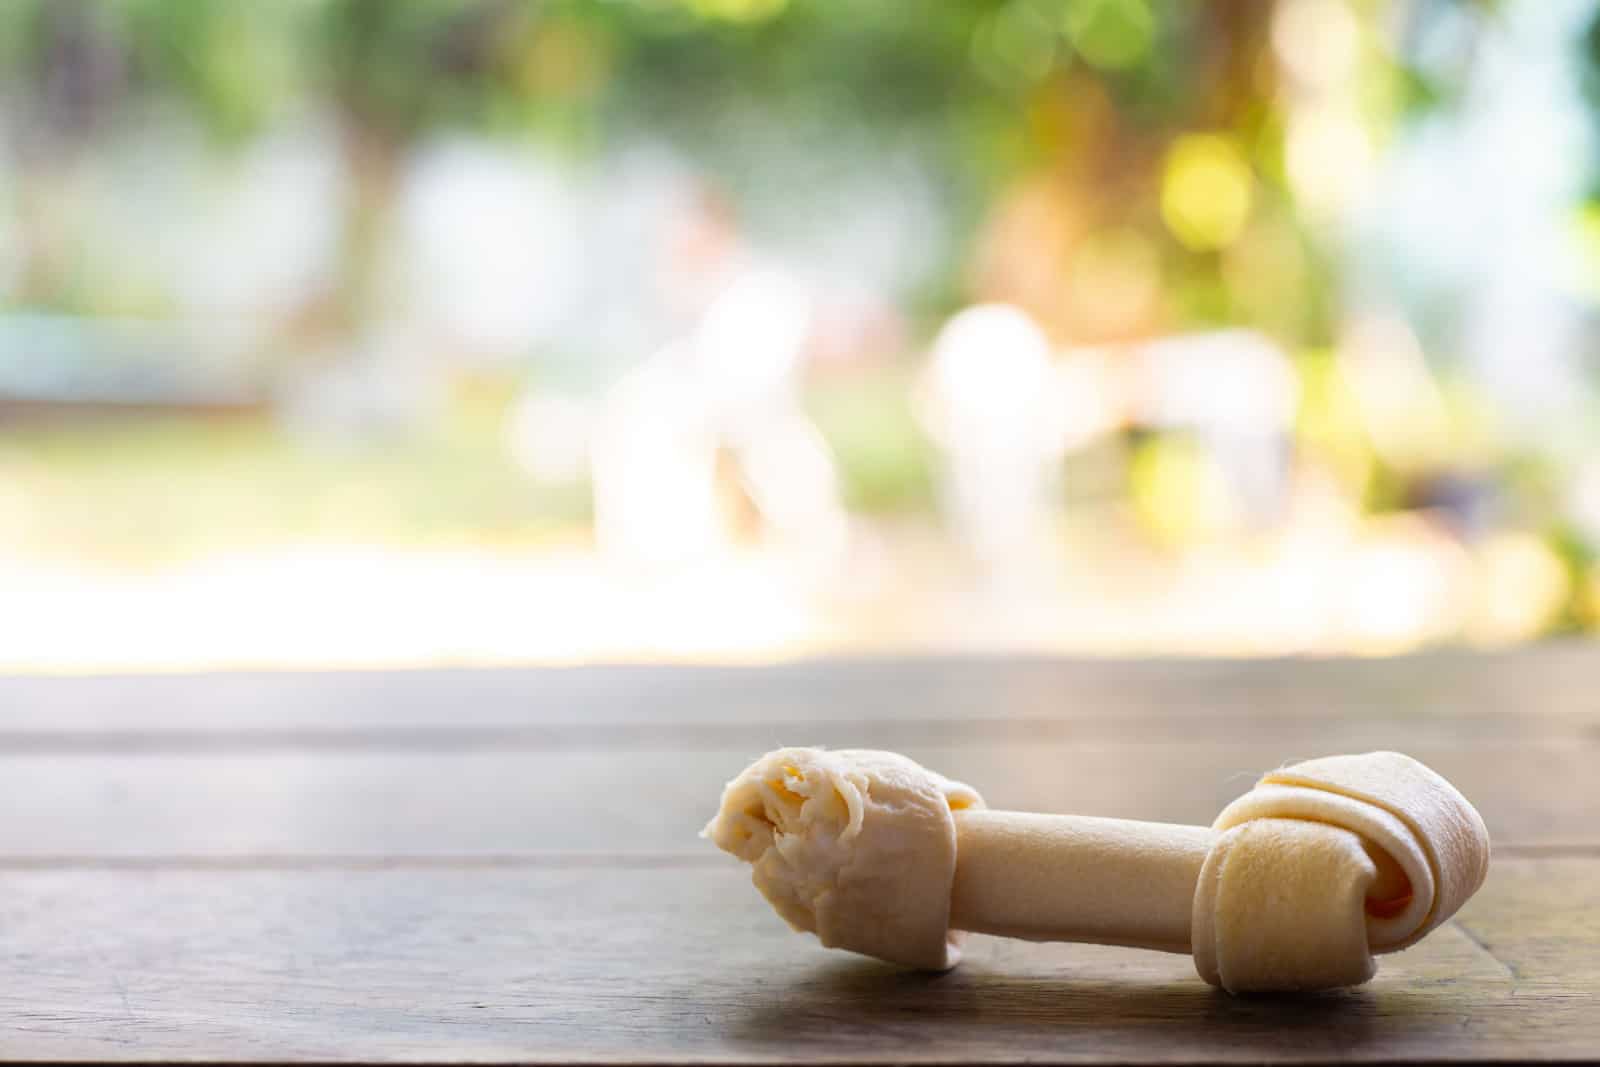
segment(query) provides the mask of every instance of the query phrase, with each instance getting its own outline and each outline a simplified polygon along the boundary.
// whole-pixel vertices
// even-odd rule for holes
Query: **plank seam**
[[[44,854],[32,856],[0,856],[0,872],[57,870],[152,871],[398,870],[405,869],[471,870],[476,869],[667,869],[736,867],[728,858],[709,850],[702,852],[643,852],[615,853],[548,852],[463,854],[378,855],[267,853],[235,855],[168,854],[129,856],[81,854]],[[1600,859],[1600,843],[1496,844],[1494,853],[1501,859]]]

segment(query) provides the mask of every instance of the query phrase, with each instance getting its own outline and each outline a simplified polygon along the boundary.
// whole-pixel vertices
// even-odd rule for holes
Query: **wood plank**
[[[827,737],[837,745],[898,749],[921,743],[950,747],[1096,743],[1161,745],[1191,741],[1197,736],[1235,736],[1292,745],[1307,737],[1325,738],[1324,745],[1360,746],[1363,738],[1402,736],[1410,743],[1493,746],[1509,742],[1549,744],[1600,744],[1600,716],[1470,714],[1459,717],[1311,716],[1194,710],[1165,713],[1080,715],[1072,718],[942,719],[871,718],[869,712],[854,720],[771,720],[756,716],[743,723],[638,722],[427,725],[147,727],[83,730],[0,729],[0,755],[155,754],[218,754],[272,751],[345,750],[414,752],[751,749],[769,744],[772,737]]]
[[[334,749],[125,755],[43,754],[0,756],[0,858],[347,856],[486,856],[535,853],[708,854],[696,833],[714,810],[721,785],[764,748],[795,739],[858,743],[874,737],[868,727],[843,727],[796,737],[778,735],[748,748],[695,751],[377,751]],[[906,745],[903,750],[928,766],[976,785],[993,806],[1203,824],[1264,771],[1287,761],[1330,752],[1392,747],[1411,752],[1450,778],[1480,808],[1498,845],[1553,848],[1599,844],[1600,777],[1591,772],[1600,757],[1596,744],[1553,740],[1461,745],[1400,725],[1366,723],[1325,731],[1314,724],[1266,741],[1228,736],[1185,743],[1053,743],[976,746]]]
[[[1593,695],[1600,676],[1600,643],[1573,640],[1499,654],[1443,652],[1381,660],[1127,661],[960,657],[890,660],[821,660],[766,667],[611,666],[523,670],[426,670],[399,672],[236,673],[97,677],[0,677],[0,734],[13,737],[155,731],[175,732],[262,731],[268,735],[437,727],[457,730],[544,725],[576,731],[642,724],[698,727],[904,721],[912,724],[1008,720],[1128,723],[1159,729],[1162,722],[1210,716],[1257,721],[1301,717],[1327,722],[1368,719],[1499,719],[1487,727],[1515,735],[1529,716],[1581,718],[1590,734],[1600,732],[1600,707]]]
[[[298,871],[0,872],[0,1056],[13,1060],[628,1063],[865,1063],[1462,1061],[1592,1059],[1600,1047],[1600,859],[1499,860],[1485,889],[1449,924],[1409,952],[1384,959],[1378,980],[1358,990],[1301,998],[1230,998],[1201,984],[1185,957],[1086,946],[1044,945],[973,938],[963,967],[946,976],[915,975],[820,947],[783,927],[732,862],[711,868]]]

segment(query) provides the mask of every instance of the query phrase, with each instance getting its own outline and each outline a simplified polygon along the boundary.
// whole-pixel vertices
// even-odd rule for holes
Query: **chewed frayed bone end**
[[[987,810],[979,793],[892,752],[787,748],[766,754],[726,785],[718,812],[702,835],[751,865],[753,883],[791,927],[816,934],[822,943],[912,967],[940,970],[956,965],[966,931],[1043,941],[1082,941],[1192,954],[1201,977],[1231,992],[1318,990],[1360,984],[1377,971],[1372,955],[1404,949],[1450,917],[1483,883],[1489,860],[1489,837],[1477,812],[1446,780],[1412,758],[1392,752],[1326,757],[1268,773],[1209,827]]]
[[[784,748],[764,755],[725,787],[719,812],[701,834],[753,866],[753,883],[793,929],[815,933],[822,943],[920,969],[946,969],[958,963],[961,934],[950,926],[951,888],[956,867],[957,845],[954,812],[983,806],[974,790],[929,771],[903,756],[881,751]]]

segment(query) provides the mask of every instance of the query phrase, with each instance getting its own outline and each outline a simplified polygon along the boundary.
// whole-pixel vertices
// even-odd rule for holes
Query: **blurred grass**
[[[503,441],[504,418],[516,391],[507,384],[478,384],[458,390],[442,417],[420,430],[359,439],[294,433],[266,411],[226,415],[177,413],[19,421],[0,428],[0,557],[56,558],[124,567],[153,566],[202,555],[302,542],[350,542],[407,545],[458,543],[516,548],[586,536],[591,509],[588,483],[540,486],[517,468]],[[846,502],[856,511],[900,513],[931,508],[934,456],[908,405],[906,372],[892,368],[858,372],[814,388],[807,407],[838,457]]]
[[[233,416],[167,415],[12,427],[0,433],[0,551],[128,565],[155,564],[212,552],[299,541],[528,543],[571,529],[588,517],[587,487],[537,487],[516,469],[500,442],[500,416],[492,405],[463,405],[427,432],[378,441],[328,440],[291,433],[265,413]]]

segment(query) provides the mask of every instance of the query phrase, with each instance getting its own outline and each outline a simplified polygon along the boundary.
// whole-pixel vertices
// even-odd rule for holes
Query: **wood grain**
[[[963,967],[946,976],[917,975],[826,949],[784,928],[734,865],[656,870],[379,870],[360,872],[10,872],[0,876],[0,1055],[10,1059],[531,1062],[953,1063],[1472,1060],[1591,1057],[1600,1045],[1600,861],[1506,860],[1455,922],[1406,953],[1386,958],[1376,982],[1357,990],[1315,997],[1231,999],[1203,985],[1184,956],[973,938]]]
[[[1507,653],[1442,652],[1394,659],[1225,661],[1215,660],[1127,661],[965,657],[810,661],[766,667],[605,666],[522,670],[423,670],[403,672],[237,673],[124,677],[0,677],[0,731],[23,736],[161,731],[215,736],[218,731],[259,731],[268,738],[298,732],[337,734],[367,728],[398,734],[406,727],[483,728],[549,726],[616,741],[612,726],[694,728],[901,722],[905,723],[1058,721],[1137,725],[1158,730],[1196,717],[1267,721],[1303,716],[1321,721],[1424,719],[1467,720],[1489,715],[1512,733],[1527,716],[1579,716],[1593,734],[1600,711],[1593,694],[1600,677],[1600,652],[1594,642],[1573,640]]]
[[[767,741],[739,749],[583,751],[339,750],[0,756],[0,856],[246,856],[256,854],[422,856],[557,852],[621,853],[706,852],[696,833],[714,811],[721,784],[761,751],[793,739],[777,733]],[[1472,744],[1419,736],[1403,724],[1359,729],[1282,733],[1268,742],[1223,736],[1190,743],[1053,743],[950,747],[914,743],[895,746],[924,764],[977,786],[994,807],[1206,824],[1261,773],[1288,760],[1343,751],[1394,748],[1408,751],[1450,778],[1478,805],[1497,844],[1547,847],[1600,844],[1599,746],[1571,738]],[[858,745],[862,730],[817,728],[807,739]]]
[[[767,669],[619,667],[529,671],[197,675],[143,678],[0,678],[0,1060],[88,1061],[871,1064],[1595,1060],[1600,1050],[1600,687],[1600,645],[1569,643],[1492,657],[1452,653],[1385,661],[1090,663],[1024,659],[802,663]],[[942,977],[909,974],[822,948],[784,929],[735,863],[695,838],[724,781],[760,751],[786,742],[891,747],[980,787],[994,806],[1204,822],[1266,768],[1315,754],[1382,748],[1407,750],[1450,777],[1483,810],[1498,849],[1489,883],[1451,923],[1383,966],[1377,982],[1357,990],[1309,998],[1229,999],[1200,983],[1186,958],[1103,948],[976,939],[961,969]]]

